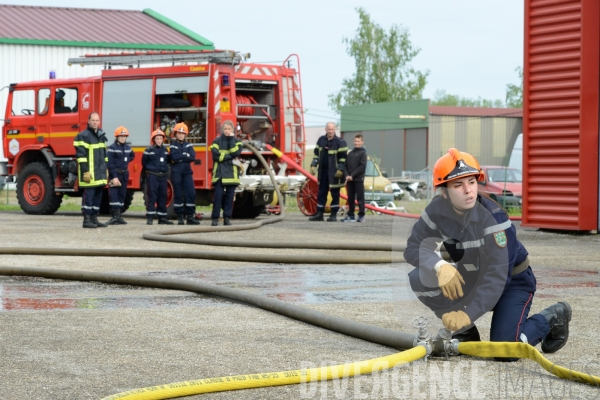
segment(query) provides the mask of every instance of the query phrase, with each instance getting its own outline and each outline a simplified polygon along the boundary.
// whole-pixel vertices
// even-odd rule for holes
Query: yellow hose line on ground
[[[458,347],[458,351],[462,354],[486,358],[498,357],[515,358],[527,358],[536,362],[542,366],[545,370],[558,377],[564,379],[592,384],[597,386],[600,385],[600,377],[586,374],[562,367],[555,364],[543,357],[541,353],[534,347],[526,343],[514,342],[461,342]]]
[[[310,382],[345,378],[389,369],[418,360],[426,355],[426,350],[422,345],[411,349],[385,357],[358,362],[334,366],[299,370],[220,377],[187,381],[136,389],[109,396],[102,400],[148,400],[169,399],[184,396],[216,392],[306,383]]]

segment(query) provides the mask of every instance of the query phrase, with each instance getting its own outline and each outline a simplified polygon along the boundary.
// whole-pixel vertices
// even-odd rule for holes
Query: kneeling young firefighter
[[[128,224],[120,215],[124,210],[124,204],[127,192],[127,185],[129,177],[128,165],[134,159],[135,155],[131,148],[126,142],[129,135],[127,128],[120,126],[114,131],[115,142],[108,147],[107,152],[108,156],[109,190],[109,205],[112,218],[108,222],[109,225]]]
[[[170,149],[170,159],[172,164],[171,173],[171,181],[173,185],[174,197],[174,210],[178,217],[178,225],[184,225],[186,219],[188,225],[197,225],[201,223],[195,218],[195,200],[196,196],[191,165],[196,159],[195,151],[192,144],[185,140],[189,128],[183,123],[179,123],[174,126],[173,131],[176,139],[171,142]]]
[[[567,342],[572,311],[568,303],[560,302],[545,309],[538,314],[528,316],[536,287],[536,279],[530,266],[527,251],[516,235],[516,230],[505,211],[498,203],[478,193],[478,182],[484,179],[483,173],[476,159],[469,154],[452,148],[436,162],[433,172],[434,185],[440,189],[440,194],[431,201],[413,227],[404,254],[405,260],[416,268],[409,273],[409,282],[418,299],[437,315],[447,329],[455,332],[453,338],[463,341],[480,341],[480,336],[474,322],[488,311],[493,311],[490,332],[490,340],[496,342],[524,342],[533,346],[541,342],[542,352],[553,353],[562,348]],[[441,258],[438,251],[442,244],[454,265]]]
[[[169,154],[166,148],[163,144],[166,136],[159,128],[152,133],[151,138],[152,145],[145,150],[142,157],[142,166],[146,176],[146,210],[147,224],[152,226],[154,218],[158,218],[158,224],[174,225],[167,218],[167,211],[166,204],[167,196],[168,174]]]

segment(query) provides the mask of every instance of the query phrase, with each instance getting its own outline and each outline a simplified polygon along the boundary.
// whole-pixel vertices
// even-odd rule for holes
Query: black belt
[[[116,172],[120,174],[123,174],[128,172],[128,170],[126,169],[124,170],[116,169]]]
[[[525,271],[529,266],[529,261],[527,256],[526,259],[521,263],[513,268],[512,274],[513,276],[521,273]]]
[[[165,177],[167,176],[167,172],[163,172],[149,171],[148,169],[147,173],[150,174],[160,177]]]

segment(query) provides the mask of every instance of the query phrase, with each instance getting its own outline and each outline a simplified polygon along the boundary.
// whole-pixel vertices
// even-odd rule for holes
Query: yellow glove
[[[317,174],[317,166],[312,166],[311,165],[310,170],[311,175],[316,176]]]
[[[438,278],[438,284],[442,292],[445,297],[451,300],[455,300],[459,297],[463,297],[463,293],[462,289],[461,284],[464,285],[465,283],[462,277],[458,271],[448,263],[446,263],[441,265],[436,274]]]
[[[447,329],[452,331],[456,331],[471,324],[471,321],[468,315],[464,312],[459,310],[460,311],[451,312],[447,313],[442,316],[442,323]]]
[[[90,183],[91,181],[91,176],[90,172],[85,172],[83,175],[83,181],[86,183]]]
[[[334,176],[334,178],[339,179],[343,178],[343,171],[341,170],[337,170]]]

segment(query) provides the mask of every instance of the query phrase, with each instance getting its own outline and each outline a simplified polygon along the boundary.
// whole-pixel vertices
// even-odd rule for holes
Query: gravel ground
[[[16,277],[0,277],[0,340],[2,352],[0,375],[0,399],[97,399],[131,389],[188,380],[326,366],[376,358],[396,353],[394,349],[352,338],[239,303],[177,291]],[[420,315],[430,318],[430,331],[435,334],[442,324],[412,296],[406,286],[407,265],[400,262],[389,265],[297,265],[234,263],[221,261],[141,258],[18,256],[2,255],[0,266],[36,267],[183,277],[256,292],[317,310],[377,326],[413,333],[412,319]],[[447,361],[437,358],[381,373],[329,382],[246,390],[202,395],[207,399],[273,399],[514,398],[547,398],[600,399],[600,388],[555,378],[530,361],[502,363],[467,357],[455,357]],[[331,254],[320,250],[241,249],[232,247],[246,239],[294,242],[308,240],[385,243],[404,243],[415,220],[368,215],[366,224],[310,223],[300,214],[290,214],[286,221],[256,230],[213,234],[231,240],[231,248],[143,241],[141,233],[162,227],[145,225],[142,214],[127,216],[129,225],[93,230],[81,230],[82,218],[75,213],[61,213],[51,216],[32,216],[17,212],[3,212],[0,217],[2,247],[204,250],[211,251],[299,254]],[[531,311],[537,312],[560,299],[570,301],[574,311],[569,343],[559,352],[546,357],[556,364],[600,376],[600,312],[600,263],[598,253],[600,237],[519,229],[518,236],[528,249],[539,287]],[[489,313],[477,322],[484,340],[489,337]]]

